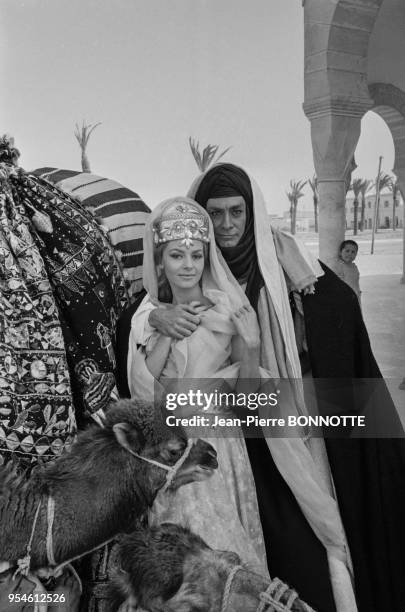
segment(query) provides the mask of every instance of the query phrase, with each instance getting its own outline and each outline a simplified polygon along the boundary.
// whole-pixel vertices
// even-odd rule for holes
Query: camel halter
[[[179,470],[188,457],[194,444],[193,440],[189,439],[185,448],[181,456],[172,467],[149,458],[144,457],[133,451],[128,447],[124,447],[129,453],[141,460],[156,466],[168,472],[165,484],[162,488],[162,491],[166,491],[171,485]],[[49,564],[52,568],[56,565],[53,548],[53,539],[52,535],[55,510],[55,503],[52,496],[48,496],[47,511],[47,525],[46,550]],[[31,554],[31,547],[42,502],[41,499],[37,506],[34,518],[30,536],[26,549],[26,555],[17,562],[18,567],[15,574],[19,574],[27,575],[30,568]]]
[[[55,513],[55,499],[50,495],[47,496],[47,522],[46,545],[46,550],[49,567],[55,567],[56,563],[54,555],[53,542],[53,528]],[[26,547],[26,555],[17,561],[17,568],[14,577],[18,574],[27,576],[30,570],[31,554],[31,549],[39,514],[42,504],[42,497],[38,503],[34,517],[29,540]]]
[[[30,570],[31,556],[31,548],[36,526],[38,519],[41,506],[42,502],[42,499],[40,499],[37,506],[33,522],[29,540],[26,547],[26,555],[22,558],[17,560],[17,568],[12,578],[15,579],[18,574],[25,576],[27,576]]]
[[[278,578],[274,578],[271,582],[266,591],[260,593],[259,596],[260,602],[255,612],[287,612],[292,609],[292,604],[298,599],[298,595],[293,589],[291,592],[286,603],[280,602],[281,598],[290,588]],[[228,612],[229,601],[232,584],[235,577],[238,572],[247,569],[240,565],[239,565],[232,568],[232,569],[228,575],[224,590],[221,609],[221,612]],[[306,612],[314,612],[314,610],[302,602],[306,607]]]
[[[183,453],[176,463],[172,466],[169,466],[160,462],[144,457],[133,451],[128,447],[124,446],[125,449],[131,454],[141,460],[156,466],[168,472],[165,484],[160,491],[165,492],[170,487],[179,470],[186,460],[187,459],[194,444],[194,440],[188,439],[187,445]]]
[[[162,488],[162,491],[166,491],[171,485],[179,470],[188,457],[194,444],[194,440],[188,439],[187,445],[178,461],[172,467],[151,459],[142,456],[136,453],[126,446],[123,447],[131,454],[141,460],[156,466],[168,472],[165,484]],[[56,563],[54,555],[53,542],[53,527],[55,511],[55,501],[49,494],[47,502],[47,524],[46,547],[48,562],[50,567],[55,567]],[[27,576],[30,570],[31,554],[31,547],[42,503],[42,499],[40,499],[37,506],[28,543],[26,549],[26,555],[17,561],[17,568],[14,574],[14,579],[18,573]]]

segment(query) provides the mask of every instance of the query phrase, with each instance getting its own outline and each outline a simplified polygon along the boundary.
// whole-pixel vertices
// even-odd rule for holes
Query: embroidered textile
[[[130,296],[134,296],[142,289],[143,241],[144,227],[150,215],[150,210],[138,194],[115,181],[95,174],[50,167],[45,167],[33,171],[34,174],[47,180],[79,201],[83,206],[103,223],[107,229],[109,239],[114,248],[120,253],[120,258],[128,290]]]
[[[6,460],[12,452],[27,464],[41,457],[49,461],[71,445],[76,431],[76,418],[105,407],[115,383],[113,372],[115,361],[112,341],[116,320],[128,302],[119,265],[105,236],[89,213],[68,196],[52,185],[5,164],[1,164],[0,210],[0,453]]]

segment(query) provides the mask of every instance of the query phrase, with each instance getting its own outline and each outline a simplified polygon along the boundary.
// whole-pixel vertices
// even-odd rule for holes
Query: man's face
[[[211,218],[213,224],[216,242],[219,247],[233,247],[238,244],[244,232],[246,224],[246,202],[242,196],[231,196],[233,197],[211,198],[207,201],[207,211]]]

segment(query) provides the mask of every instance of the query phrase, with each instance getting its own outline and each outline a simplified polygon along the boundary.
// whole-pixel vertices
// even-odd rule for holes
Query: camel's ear
[[[116,438],[119,444],[126,449],[129,449],[139,453],[143,445],[144,440],[142,434],[139,432],[127,422],[121,422],[113,425],[113,431]]]

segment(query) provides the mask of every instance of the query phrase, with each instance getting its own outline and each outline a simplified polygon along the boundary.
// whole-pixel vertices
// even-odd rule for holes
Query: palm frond
[[[98,122],[98,123],[91,125],[86,126],[87,130],[85,138],[86,145],[87,145],[89,140],[90,136],[95,129],[100,125],[101,125],[101,122]]]
[[[380,171],[379,179],[379,183],[378,188],[379,186],[379,192],[388,187],[389,187],[392,178],[389,174],[385,173],[382,171]],[[373,187],[377,188],[378,181],[373,182]]]
[[[397,177],[390,177],[390,181],[388,185],[387,185],[390,190],[393,194],[396,194],[399,190],[399,183]]]
[[[208,144],[203,150],[201,155],[199,142],[189,136],[189,145],[195,161],[200,171],[203,172],[207,170],[214,160],[217,161],[223,157],[232,147],[229,147],[222,151],[216,159],[218,153],[219,145]]]
[[[199,147],[199,141],[196,141],[190,137],[189,138],[189,143],[192,153],[197,165],[201,172],[202,163],[201,154],[200,156]]]
[[[357,199],[358,196],[361,192],[363,181],[363,179],[359,178],[357,178],[353,180],[350,186],[350,190],[353,191],[355,198]]]
[[[87,124],[83,121],[81,128],[79,126],[76,122],[75,126],[75,130],[74,134],[82,150],[85,150],[87,146],[91,133],[102,123],[100,122],[93,124]]]
[[[302,191],[303,187],[306,185],[307,181],[305,180],[300,180],[298,181],[291,179],[290,182],[291,193],[297,198],[297,200],[305,194]]]
[[[368,179],[363,179],[361,185],[360,192],[362,196],[363,198],[372,186],[372,181]]]
[[[312,178],[313,179],[308,179],[308,181],[307,181],[310,186],[311,190],[313,191],[314,195],[318,195],[318,180],[316,175],[314,174]]]
[[[223,151],[222,152],[217,158],[216,161],[217,162],[233,147],[231,146],[228,147]]]
[[[218,149],[218,145],[212,145],[208,144],[204,149],[202,158],[203,170],[204,172],[209,166],[214,158],[216,154]]]

